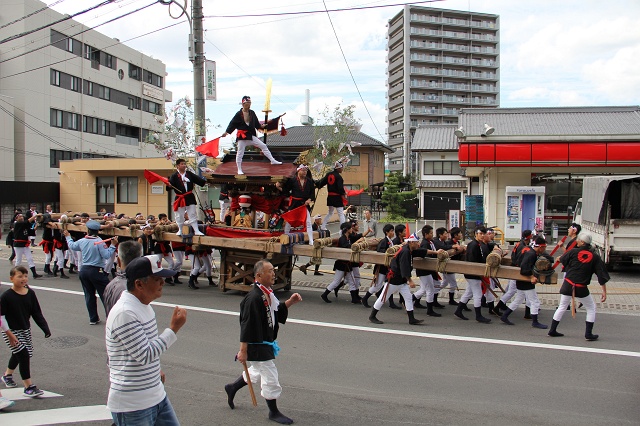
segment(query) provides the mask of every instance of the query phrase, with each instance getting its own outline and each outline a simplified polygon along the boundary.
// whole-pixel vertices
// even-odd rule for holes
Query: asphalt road
[[[409,326],[405,312],[383,308],[378,316],[385,324],[377,327],[367,321],[369,310],[349,304],[347,291],[331,306],[321,301],[318,289],[300,289],[304,301],[292,308],[289,322],[282,327],[279,342],[282,350],[276,361],[284,390],[278,406],[298,424],[316,425],[487,424],[531,425],[580,424],[640,424],[639,390],[640,324],[635,316],[599,314],[594,332],[601,334],[599,342],[584,341],[584,311],[574,321],[568,312],[558,330],[566,334],[563,338],[549,338],[543,330],[532,329],[519,310],[512,315],[517,325],[511,328],[496,320],[487,325],[454,319],[452,306],[445,309],[443,318],[429,318],[420,310],[416,317],[426,319],[426,325]],[[188,307],[188,322],[178,334],[178,340],[161,359],[167,377],[166,390],[183,425],[205,425],[269,424],[265,402],[258,394],[258,408],[252,408],[247,387],[238,392],[235,411],[228,408],[223,386],[240,375],[241,365],[232,361],[238,348],[239,327],[237,314],[242,296],[235,292],[223,293],[204,285],[197,291],[190,291],[184,286],[166,287],[155,308],[160,329],[167,327],[173,305]],[[63,396],[18,401],[13,408],[0,415],[0,424],[38,424],[25,422],[40,411],[48,424],[56,423],[55,410],[82,406],[103,414],[108,391],[108,374],[104,344],[104,324],[90,327],[79,282],[75,276],[68,280],[46,278],[31,281],[54,335],[47,341],[34,323],[35,354],[32,363],[33,382],[43,389]],[[110,421],[87,422],[85,413],[64,417],[62,423],[109,425]],[[9,262],[0,263],[0,276],[8,280]],[[549,323],[553,311],[541,312],[541,322]],[[2,346],[0,362],[8,361],[8,349]]]

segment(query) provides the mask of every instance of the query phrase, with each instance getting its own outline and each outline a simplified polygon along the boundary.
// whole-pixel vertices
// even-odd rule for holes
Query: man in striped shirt
[[[186,310],[176,306],[168,327],[159,335],[155,315],[150,303],[161,296],[165,278],[174,276],[176,271],[161,268],[161,258],[155,254],[134,259],[126,266],[127,288],[109,314],[106,326],[106,343],[110,373],[110,387],[107,406],[116,425],[145,424],[180,425],[164,389],[164,377],[160,365],[160,355],[177,340],[176,334],[186,321]]]

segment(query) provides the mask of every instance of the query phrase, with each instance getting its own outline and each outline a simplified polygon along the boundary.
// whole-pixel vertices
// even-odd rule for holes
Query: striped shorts
[[[9,337],[4,333],[2,333],[5,342],[10,349],[12,353],[16,354],[25,348],[27,348],[29,354],[29,358],[33,356],[33,349],[32,338],[30,329],[22,330],[13,330],[12,328],[11,332],[15,335],[19,342],[19,345],[15,346],[10,346]]]

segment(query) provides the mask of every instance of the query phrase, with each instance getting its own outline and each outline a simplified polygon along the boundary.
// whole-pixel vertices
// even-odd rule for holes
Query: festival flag
[[[162,181],[165,185],[170,186],[170,184],[167,178],[145,169],[144,172],[144,176],[147,181],[151,184],[152,184],[158,181]]]
[[[346,192],[346,196],[349,197],[359,195],[363,193],[364,191],[364,189],[353,190],[347,189],[344,191]]]
[[[409,238],[410,234],[411,235],[408,222],[406,222],[406,229],[405,238]]]
[[[220,137],[219,137],[195,147],[196,151],[204,155],[216,158],[219,154],[219,143]]]
[[[281,217],[294,228],[296,228],[304,225],[306,222],[308,211],[306,205],[303,205],[282,214]]]

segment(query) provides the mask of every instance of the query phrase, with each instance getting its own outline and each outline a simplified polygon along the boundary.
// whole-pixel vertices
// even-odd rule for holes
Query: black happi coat
[[[385,236],[378,244],[376,250],[379,253],[386,253],[386,251],[389,247],[393,246],[393,244],[389,239],[389,238]],[[376,265],[377,271],[380,274],[387,275],[388,271],[388,267],[384,265]]]
[[[191,181],[186,183],[186,187],[182,180],[178,171],[174,172],[169,178],[170,184],[177,189],[175,199],[178,199],[178,194],[183,194],[189,192],[193,190],[195,184],[202,186],[206,185],[206,180],[198,176],[192,172],[186,169],[186,176]],[[184,197],[186,205],[197,205],[196,199],[194,194],[189,194]],[[167,186],[168,191],[174,188],[168,187]]]
[[[437,250],[436,246],[434,241],[423,238],[420,243],[420,251],[414,250],[413,257],[427,257],[434,258],[438,255],[432,254],[427,255],[427,250]],[[416,269],[416,277],[431,275],[435,281],[440,279],[438,273],[434,271],[425,270],[421,269]],[[433,247],[431,244],[433,241]]]
[[[389,279],[389,284],[398,285],[406,284],[412,272],[413,268],[412,262],[413,258],[410,246],[407,244],[395,255],[390,264],[390,272],[391,276]]]
[[[348,261],[339,260],[335,260],[333,271],[338,270],[348,272],[352,270],[352,264]],[[349,238],[344,234],[338,239],[338,247],[345,248],[351,248],[351,242]]]
[[[235,130],[241,130],[247,133],[245,138],[237,138],[243,140],[251,140],[253,136],[257,136],[256,129],[263,127],[260,123],[258,118],[253,110],[249,109],[249,125],[244,120],[242,109],[240,109],[234,116],[231,120],[226,130],[226,133],[231,134]]]
[[[32,223],[26,221],[19,222],[15,222],[13,231],[14,237],[13,247],[17,248],[24,247],[28,247],[30,243],[29,240],[29,230]]]
[[[538,258],[537,254],[534,249],[529,248],[525,253],[524,251],[520,257],[520,274],[529,277],[533,275],[533,269]],[[516,288],[519,290],[531,290],[535,289],[535,284],[531,283],[530,281],[516,280]]]
[[[315,184],[309,173],[308,173],[303,186],[301,182],[298,178],[297,174],[286,181],[283,187],[283,191],[289,194],[290,198],[290,202],[288,207],[289,211],[305,204],[306,200],[310,199],[315,202]],[[307,206],[307,210],[311,210],[311,206]]]
[[[593,274],[596,274],[600,285],[605,285],[610,279],[604,263],[598,254],[591,251],[591,247],[587,245],[580,247],[576,247],[562,255],[561,260],[566,274],[559,294],[572,296],[572,283],[576,285],[575,292],[575,297],[585,297],[589,295],[588,284],[589,286]]]
[[[346,196],[343,179],[340,173],[334,170],[325,175],[323,178],[316,183],[316,188],[323,188],[326,184],[328,193],[327,198],[327,207],[340,207],[344,208],[343,196]]]
[[[288,309],[284,302],[280,302],[278,309],[275,313],[275,317],[276,321],[270,326],[271,319],[267,296],[262,291],[255,283],[254,288],[245,297],[240,305],[240,341],[248,343],[247,356],[247,361],[267,361],[275,358],[273,352],[273,347],[266,344],[259,344],[265,341],[272,342],[277,339],[279,324],[284,324],[288,317]]]
[[[484,243],[480,243],[476,240],[472,240],[467,246],[465,256],[465,261],[469,262],[480,263],[486,263],[486,257],[488,253],[486,253],[487,247]],[[464,274],[465,278],[479,280],[483,278],[480,276],[472,275],[468,274]]]

